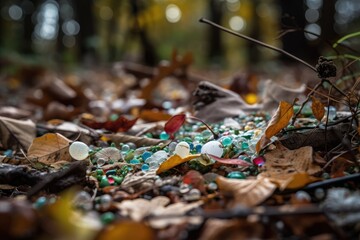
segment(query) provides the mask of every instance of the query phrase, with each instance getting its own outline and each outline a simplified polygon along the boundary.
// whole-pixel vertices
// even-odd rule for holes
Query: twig
[[[201,18],[199,21],[203,23],[205,23],[217,28],[221,30],[236,36],[247,40],[251,42],[255,43],[266,48],[270,49],[283,54],[301,63],[309,68],[315,72],[317,72],[317,69],[313,66],[301,59],[291,54],[284,50],[265,43],[247,36],[237,32],[233,31],[215,23],[205,18]]]

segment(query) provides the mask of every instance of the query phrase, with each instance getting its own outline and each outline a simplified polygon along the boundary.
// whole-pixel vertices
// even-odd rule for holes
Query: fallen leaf
[[[138,221],[143,221],[146,217],[150,216],[154,216],[158,217],[166,215],[178,215],[172,218],[168,217],[163,219],[159,218],[149,218],[149,224],[154,228],[163,228],[173,224],[178,224],[188,220],[188,217],[183,217],[180,215],[184,215],[189,211],[202,205],[203,203],[202,201],[198,201],[193,203],[189,203],[180,202],[169,205],[170,199],[164,196],[158,196],[150,200],[140,198],[132,200],[125,200],[120,203],[115,203],[115,206],[121,211],[121,215],[125,216],[129,216],[133,220]]]
[[[269,140],[270,138],[274,136],[284,128],[287,126],[294,113],[293,106],[293,105],[287,102],[283,101],[281,101],[277,110],[270,121],[269,122],[267,128],[265,129],[265,133],[258,142],[256,146],[256,151],[259,152],[265,145]]]
[[[99,235],[94,239],[97,240],[103,240],[124,239],[132,239],[151,240],[155,240],[156,236],[154,230],[150,227],[143,223],[136,222],[132,221],[118,221],[106,227],[103,231],[99,232]]]
[[[120,116],[114,121],[109,120],[104,122],[99,122],[95,120],[91,119],[83,119],[81,120],[83,124],[91,128],[96,129],[105,129],[114,132],[125,132],[129,130],[136,122],[138,118],[135,118],[131,120],[128,119],[123,116]]]
[[[216,180],[216,182],[219,188],[220,192],[229,193],[233,196],[234,200],[229,204],[232,206],[239,204],[243,205],[247,207],[252,207],[258,205],[272,195],[276,188],[276,185],[267,178],[247,179],[231,179],[219,176]]]
[[[320,101],[320,100],[312,96],[312,103],[311,107],[313,114],[318,121],[322,121],[321,120],[324,116],[325,112],[325,108],[323,104]]]
[[[343,157],[339,157],[335,159],[334,158],[333,164],[332,162],[330,174],[331,178],[334,178],[341,177],[345,176],[345,170],[349,167],[353,165],[354,165],[354,163]]]
[[[141,111],[139,117],[144,120],[147,121],[152,122],[165,121],[169,120],[172,116],[169,114],[168,113],[157,110],[151,110],[145,109]]]
[[[31,143],[36,136],[36,127],[34,123],[30,120],[18,120],[5,117],[0,117],[0,133],[1,137],[0,142],[3,148],[7,149],[12,147],[15,145],[20,145],[24,150],[28,149]]]
[[[170,135],[172,135],[179,130],[184,123],[186,119],[186,115],[184,114],[177,114],[179,115],[175,115],[168,120],[165,124],[164,129],[164,131]]]
[[[118,149],[114,147],[107,147],[102,149],[95,154],[95,157],[99,159],[99,158],[103,158],[106,161],[117,161],[121,159],[122,159],[122,155],[119,149]]]
[[[71,157],[68,151],[69,144],[71,141],[65,137],[60,134],[56,133],[47,133],[40,137],[34,139],[28,150],[28,158],[35,159],[45,164],[50,164],[55,163],[59,161],[70,161]]]
[[[220,158],[216,156],[209,154],[208,155],[208,156],[220,163],[233,165],[237,165],[245,167],[252,166],[252,164],[244,160],[238,159],[230,159]]]
[[[178,165],[189,161],[196,158],[201,157],[201,154],[198,154],[190,155],[184,158],[181,158],[179,155],[175,154],[174,154],[165,161],[161,163],[157,171],[156,170],[156,174],[159,174],[168,170]]]
[[[270,138],[275,135],[288,125],[289,122],[292,117],[294,112],[292,104],[289,103],[284,101],[281,101],[278,108],[276,112],[270,121],[265,131],[266,138]]]
[[[302,187],[309,183],[317,180],[317,178],[310,177],[321,172],[321,167],[314,162],[313,157],[313,151],[312,147],[308,146],[293,150],[290,150],[284,147],[280,142],[275,142],[276,148],[273,150],[265,154],[264,156],[266,160],[262,168],[262,171],[259,176],[268,178],[279,186],[280,190],[284,190],[286,188],[295,188],[295,186]]]

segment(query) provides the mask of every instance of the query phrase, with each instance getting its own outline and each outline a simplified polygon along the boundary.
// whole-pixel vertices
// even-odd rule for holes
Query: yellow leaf
[[[198,154],[190,155],[184,158],[181,158],[179,155],[175,154],[174,155],[170,157],[160,165],[156,173],[157,174],[161,173],[170,169],[182,163],[188,162],[189,161],[195,158],[197,158],[201,156],[201,154]]]
[[[221,192],[228,193],[232,194],[234,198],[234,202],[230,205],[235,205],[239,204],[243,205],[247,207],[252,207],[258,205],[272,195],[276,188],[276,185],[267,178],[247,179],[241,179],[243,180],[235,179],[231,179],[220,176],[216,178],[216,182]]]
[[[292,117],[294,112],[292,104],[289,103],[285,101],[281,101],[278,108],[276,112],[270,121],[265,131],[265,136],[270,139],[271,137],[275,135],[288,125],[289,122]]]
[[[319,101],[320,100],[314,97],[312,97],[312,103],[311,107],[313,114],[318,121],[322,121],[321,120],[324,116],[325,112],[325,108],[323,104]]]
[[[131,221],[125,220],[127,221],[122,221],[114,222],[116,223],[110,225],[102,231],[101,231],[96,239],[97,240],[102,240],[125,239],[132,239],[151,240],[155,240],[155,232],[148,226],[143,223]]]
[[[310,174],[306,173],[302,172],[304,173],[297,173],[294,175],[292,177],[291,181],[287,184],[286,189],[297,189],[302,188],[310,183],[317,181],[321,180],[320,179],[309,175]]]
[[[71,141],[65,137],[60,134],[56,133],[48,133],[40,137],[34,139],[28,150],[28,158],[37,158],[38,161],[47,164],[51,164],[60,161],[70,161],[71,159],[68,150],[69,144]]]

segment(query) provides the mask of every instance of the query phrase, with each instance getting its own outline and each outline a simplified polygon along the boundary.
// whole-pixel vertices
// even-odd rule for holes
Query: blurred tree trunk
[[[115,35],[118,31],[118,25],[117,23],[119,18],[118,18],[120,13],[120,9],[122,1],[116,0],[112,0],[111,3],[111,8],[113,12],[113,16],[110,20],[108,26],[108,34],[107,38],[108,46],[108,51],[109,61],[112,62],[118,60],[117,57],[118,50],[116,40],[117,39]]]
[[[324,39],[331,42],[335,40],[338,37],[334,29],[335,21],[335,17],[334,19],[335,13],[335,8],[336,0],[325,0],[327,1],[323,1],[323,5],[321,15],[320,21],[320,25],[322,30],[322,34],[321,34]]]
[[[251,23],[252,27],[251,28],[250,37],[261,41],[259,29],[260,29],[259,24],[259,17],[257,16],[256,9],[258,4],[260,3],[259,0],[252,0],[251,3],[252,19]],[[248,52],[248,66],[252,66],[258,63],[259,63],[261,56],[259,49],[260,46],[249,41],[246,41]]]
[[[77,37],[77,42],[79,59],[86,62],[88,61],[93,62],[96,58],[96,50],[91,41],[96,37],[95,26],[95,19],[93,10],[94,0],[73,0],[76,18],[80,25],[80,31]]]
[[[306,39],[302,31],[297,31],[286,34],[282,37],[283,49],[288,52],[312,64],[316,64],[319,54],[318,48],[314,46],[310,46],[309,42]],[[304,29],[306,23],[305,16],[305,7],[303,1],[297,1],[279,0],[282,15],[281,23],[287,26],[293,26],[296,28],[300,28]],[[294,61],[283,55],[281,55],[281,59],[285,61],[285,62]]]
[[[131,8],[131,13],[134,20],[133,31],[134,34],[138,37],[139,37],[142,48],[142,54],[143,54],[142,58],[145,64],[150,66],[154,66],[158,63],[158,59],[157,55],[155,51],[155,48],[149,38],[145,28],[144,28],[139,25],[138,18],[139,13],[146,8],[145,4],[145,1],[139,0],[129,0],[129,1]]]
[[[221,37],[221,30],[218,29],[210,26],[209,31],[209,39],[208,37],[209,44],[208,55],[211,62],[217,63],[221,63],[222,53],[223,55],[223,49]],[[221,23],[223,16],[223,1],[217,0],[209,0],[208,4],[209,10],[209,18],[214,22],[221,25]]]

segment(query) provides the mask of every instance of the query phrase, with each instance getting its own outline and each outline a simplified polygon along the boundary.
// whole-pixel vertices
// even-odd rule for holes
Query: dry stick
[[[291,54],[284,50],[270,45],[260,41],[247,36],[237,32],[233,31],[215,23],[205,18],[201,18],[199,21],[203,23],[205,23],[222,30],[233,35],[240,37],[249,41],[257,44],[264,47],[275,51],[283,54],[301,63],[309,68],[314,71],[317,72],[317,69],[313,66],[301,59]]]

